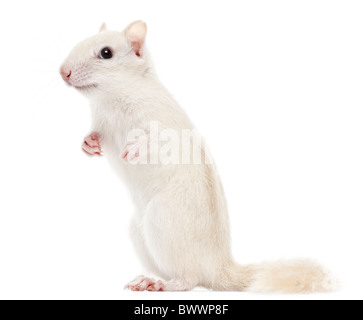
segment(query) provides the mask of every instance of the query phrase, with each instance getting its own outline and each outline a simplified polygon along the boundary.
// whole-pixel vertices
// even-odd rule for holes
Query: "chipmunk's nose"
[[[62,76],[63,80],[67,82],[70,78],[72,73],[70,69],[65,67],[62,67],[60,70],[60,75]]]

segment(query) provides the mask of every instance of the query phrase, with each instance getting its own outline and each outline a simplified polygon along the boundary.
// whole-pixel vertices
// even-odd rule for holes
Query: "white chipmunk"
[[[136,206],[131,228],[131,236],[140,259],[146,268],[163,279],[158,281],[141,275],[125,287],[135,291],[186,291],[198,286],[221,291],[241,291],[302,293],[333,290],[334,282],[328,272],[314,262],[307,260],[282,261],[252,265],[238,265],[231,257],[229,224],[226,202],[220,180],[214,165],[205,163],[181,163],[157,164],[129,163],[141,156],[141,149],[147,149],[149,157],[153,156],[150,146],[150,122],[157,122],[161,129],[171,129],[180,134],[185,129],[194,129],[190,120],[159,81],[154,71],[145,47],[146,25],[139,20],[128,26],[123,32],[107,31],[104,24],[101,28],[100,33],[79,43],[70,54],[59,71],[66,83],[76,88],[91,100],[93,122],[91,134],[84,139],[83,150],[90,155],[99,155],[104,152],[111,164],[127,183]],[[141,130],[149,137],[147,141],[136,140],[130,143],[129,133],[136,129]],[[207,154],[202,146],[202,154]]]

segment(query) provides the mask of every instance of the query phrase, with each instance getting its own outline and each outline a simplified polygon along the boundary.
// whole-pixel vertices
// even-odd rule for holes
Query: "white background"
[[[362,299],[363,271],[362,245],[363,183],[363,3],[359,1],[200,1],[64,1],[11,1],[1,3],[0,14],[1,39],[0,44],[0,128],[1,132],[0,185],[0,298],[5,299],[285,299]],[[229,204],[234,256],[239,263],[247,263],[279,258],[310,257],[329,267],[342,283],[342,290],[332,294],[303,296],[257,295],[246,293],[218,293],[200,291],[181,293],[134,293],[123,291],[123,286],[142,272],[128,237],[128,226],[133,208],[126,189],[109,167],[106,159],[87,158],[79,148],[90,127],[89,101],[63,84],[57,72],[62,61],[77,42],[97,32],[102,22],[106,21],[111,29],[122,30],[128,23],[140,19],[147,21],[149,29],[147,43],[160,78],[185,109],[206,139],[219,167]]]

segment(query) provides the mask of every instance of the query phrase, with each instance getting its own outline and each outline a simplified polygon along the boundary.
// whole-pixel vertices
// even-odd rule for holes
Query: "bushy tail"
[[[213,286],[215,290],[232,291],[244,291],[264,293],[302,293],[325,292],[334,291],[337,287],[337,282],[330,274],[330,273],[314,261],[303,259],[298,260],[285,260],[273,262],[267,262],[257,265],[240,266],[232,263],[224,270],[223,274]]]

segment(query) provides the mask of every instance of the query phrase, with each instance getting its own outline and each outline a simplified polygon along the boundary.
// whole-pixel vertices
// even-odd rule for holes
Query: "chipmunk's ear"
[[[142,57],[143,53],[143,48],[146,36],[147,31],[147,27],[145,23],[142,21],[137,21],[132,23],[124,30],[124,31],[126,38],[127,38],[132,49],[137,56]]]
[[[102,32],[107,31],[107,27],[106,23],[103,23],[100,28],[99,31],[100,32]]]

